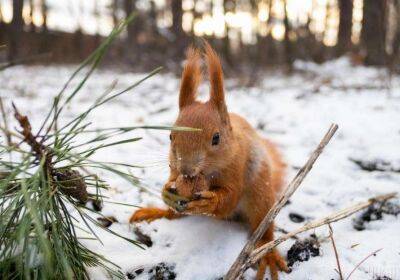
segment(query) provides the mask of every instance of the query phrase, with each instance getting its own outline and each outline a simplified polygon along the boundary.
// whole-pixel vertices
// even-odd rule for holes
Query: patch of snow
[[[400,174],[391,172],[365,172],[350,160],[350,156],[369,160],[377,158],[398,164],[400,157],[400,78],[394,76],[391,82],[392,90],[388,91],[384,70],[351,66],[350,62],[344,58],[321,65],[303,62],[296,62],[295,68],[302,71],[289,77],[276,73],[271,73],[256,87],[248,89],[233,86],[227,93],[228,109],[245,117],[264,135],[278,144],[288,164],[287,182],[291,179],[306,160],[332,122],[339,123],[339,131],[315,165],[303,184],[276,219],[277,226],[288,231],[294,230],[309,221],[373,196],[400,190]],[[162,262],[173,265],[178,279],[216,279],[223,276],[246,242],[248,232],[244,226],[235,222],[219,221],[205,217],[186,217],[175,221],[159,220],[150,224],[142,223],[137,226],[153,240],[153,246],[143,250],[100,229],[98,233],[104,244],[95,241],[85,240],[87,246],[119,265],[125,273],[144,267],[150,267]],[[394,279],[400,279],[400,217],[384,215],[382,220],[370,222],[364,231],[354,230],[351,217],[333,224],[335,239],[345,277],[365,257],[376,250],[383,248],[377,255],[370,258],[356,270],[351,279],[372,279],[374,275],[385,275]],[[140,142],[109,148],[94,155],[98,160],[117,161],[146,166],[131,170],[151,192],[141,191],[116,176],[100,173],[107,178],[113,188],[107,193],[110,200],[145,206],[165,207],[158,194],[168,175],[168,155],[169,131],[138,130],[131,133],[136,137],[144,137]],[[94,111],[90,118],[96,127],[109,127],[139,125],[172,125],[177,114],[179,80],[170,74],[162,74],[153,77],[126,94]],[[1,94],[7,106],[12,99],[23,113],[29,116],[36,129],[47,112],[54,97],[74,70],[72,66],[17,66],[0,73]],[[76,101],[65,110],[62,122],[66,122],[88,107],[107,89],[114,79],[118,80],[115,91],[123,89],[144,76],[143,74],[122,73],[110,70],[102,70],[96,72],[79,94]],[[300,238],[307,237],[312,233],[325,240],[321,244],[322,255],[301,263],[296,263],[291,274],[280,273],[281,279],[338,279],[335,257],[326,226],[303,234]],[[134,238],[133,225],[128,225],[128,220],[135,208],[106,203],[101,213],[114,216],[120,222],[112,224],[111,229],[124,236]],[[106,275],[98,269],[90,268],[92,279],[106,279]],[[294,223],[289,218],[289,213],[298,213],[307,219],[301,223]],[[279,250],[284,256],[295,241],[290,240],[279,246]],[[200,94],[203,101],[207,96],[208,86],[202,85]],[[245,275],[250,280],[256,273],[250,269]],[[141,274],[139,279],[146,279],[146,274]]]

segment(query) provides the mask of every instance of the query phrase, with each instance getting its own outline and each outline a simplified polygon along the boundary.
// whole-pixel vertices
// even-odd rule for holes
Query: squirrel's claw
[[[208,191],[204,191],[200,192],[196,192],[194,196],[195,200],[202,199],[212,199],[216,197],[216,194],[214,192]]]
[[[217,195],[213,192],[209,191],[204,191],[202,192],[196,193],[195,198],[195,200],[189,202],[185,210],[185,213],[197,215],[203,214],[210,215],[214,214],[215,211],[218,203],[218,199]]]
[[[271,279],[274,280],[278,280],[278,271],[282,271],[288,273],[291,271],[287,266],[285,261],[281,255],[275,250],[273,250],[273,251],[269,253],[260,261],[259,266],[256,277],[257,280],[261,280],[266,278],[264,276],[267,265],[268,266],[270,270]]]

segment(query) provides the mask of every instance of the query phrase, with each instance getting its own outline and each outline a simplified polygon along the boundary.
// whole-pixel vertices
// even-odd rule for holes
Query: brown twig
[[[275,225],[274,228],[274,230],[282,233],[285,234],[289,233],[288,231],[280,227]],[[298,237],[296,236],[291,237],[296,240],[298,240]]]
[[[340,279],[341,280],[345,279],[343,277],[343,276],[339,259],[339,257],[337,249],[333,236],[333,230],[330,223],[328,223],[329,230],[330,234],[329,237],[331,240],[332,245],[334,250],[335,256],[337,267],[337,271],[339,275]]]
[[[361,266],[366,260],[372,256],[373,256],[377,253],[382,250],[382,249],[383,248],[379,249],[366,256],[366,257],[359,262],[349,274],[346,279],[346,280],[350,279],[351,275],[355,272],[357,268]]]
[[[312,168],[316,160],[322,152],[325,146],[327,145],[338,128],[338,124],[332,124],[327,132],[304,166],[299,170],[295,177],[290,183],[279,200],[274,204],[244,247],[236,260],[233,264],[224,278],[224,280],[231,280],[240,278],[247,268],[244,265],[257,244],[281,209],[297,189]]]
[[[333,213],[323,218],[315,220],[295,230],[272,241],[267,243],[256,249],[250,254],[245,264],[243,264],[241,268],[243,271],[242,273],[248,268],[256,263],[266,254],[281,243],[298,234],[321,226],[326,224],[335,222],[345,218],[359,211],[368,207],[374,203],[378,202],[382,202],[395,197],[398,193],[390,193],[385,195],[375,197],[368,200],[369,201],[359,203],[341,210]]]
[[[48,171],[52,171],[52,164],[51,157],[52,159],[51,151],[44,145],[40,143],[37,139],[32,133],[32,128],[29,120],[27,116],[21,115],[14,103],[12,104],[14,111],[14,115],[19,124],[22,129],[20,132],[24,139],[23,141],[28,144],[31,148],[36,157],[40,162],[44,157],[44,163]]]

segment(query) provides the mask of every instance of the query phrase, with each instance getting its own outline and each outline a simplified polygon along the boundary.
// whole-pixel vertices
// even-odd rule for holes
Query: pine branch
[[[12,105],[14,110],[14,115],[20,126],[22,130],[21,133],[24,138],[24,142],[26,142],[30,146],[36,157],[39,162],[44,159],[46,168],[49,172],[52,168],[51,153],[47,147],[42,144],[43,143],[38,142],[36,137],[32,133],[32,127],[29,120],[27,116],[21,115],[16,106],[12,101]]]
[[[82,64],[55,98],[54,103],[37,133],[34,133],[28,117],[20,113],[15,104],[13,104],[14,116],[20,127],[18,135],[26,145],[8,146],[0,145],[1,153],[18,154],[16,162],[0,159],[1,167],[6,167],[6,172],[1,173],[0,184],[0,278],[24,278],[29,274],[41,279],[59,278],[64,279],[89,279],[87,266],[99,266],[106,270],[113,278],[125,278],[118,266],[112,263],[102,256],[83,246],[76,231],[82,222],[93,237],[98,238],[94,228],[102,225],[88,213],[96,211],[85,207],[85,202],[90,198],[102,199],[101,189],[108,189],[108,184],[90,172],[86,167],[100,168],[129,179],[132,184],[137,185],[139,180],[123,170],[131,166],[121,164],[96,162],[89,157],[102,148],[129,143],[140,139],[132,137],[121,141],[106,141],[116,135],[106,135],[83,144],[74,146],[72,142],[89,127],[90,123],[83,124],[90,111],[135,87],[158,71],[154,71],[125,90],[108,98],[104,95],[90,108],[73,121],[61,135],[56,123],[66,105],[72,101],[96,68],[113,40],[134,17],[130,16],[118,26],[98,49]],[[91,68],[70,94],[62,98],[70,81],[88,64]],[[125,237],[105,227],[106,231],[135,245],[140,246],[138,242]],[[77,147],[92,144],[84,151],[77,151]],[[75,169],[84,169],[89,175],[83,176]],[[87,193],[87,186],[95,189],[95,194]],[[119,134],[127,133],[132,130],[119,130]],[[76,210],[77,218],[72,214],[70,210]],[[53,135],[48,132],[55,127]],[[46,132],[41,135],[43,128]]]

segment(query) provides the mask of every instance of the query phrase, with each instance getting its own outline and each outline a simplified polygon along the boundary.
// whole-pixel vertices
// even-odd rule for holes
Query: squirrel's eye
[[[220,140],[220,135],[219,133],[215,133],[213,136],[212,141],[212,145],[218,145]]]
[[[172,141],[172,134],[169,135],[170,141]]]

